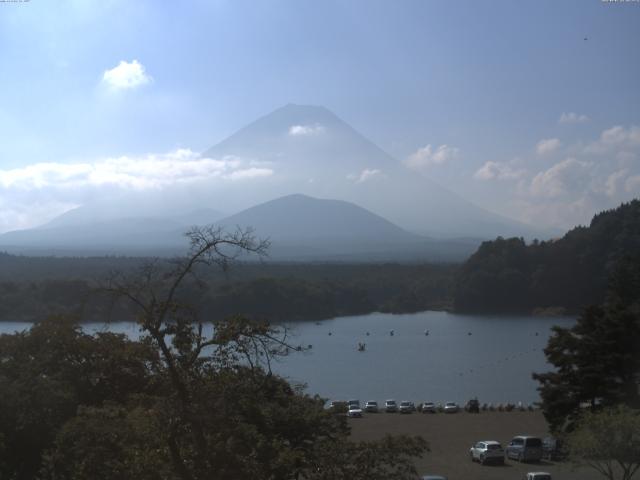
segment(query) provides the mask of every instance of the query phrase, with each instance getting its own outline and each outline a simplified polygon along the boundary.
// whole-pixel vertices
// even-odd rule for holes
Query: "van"
[[[539,437],[529,436],[523,436],[515,436],[505,448],[505,453],[508,458],[512,458],[522,462],[532,461],[537,462],[541,460],[543,454],[542,441]]]

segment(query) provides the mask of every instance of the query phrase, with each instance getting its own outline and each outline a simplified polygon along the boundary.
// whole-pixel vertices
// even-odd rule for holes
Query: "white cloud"
[[[122,89],[131,89],[150,83],[152,79],[145,71],[145,67],[136,60],[131,62],[121,61],[117,66],[104,72],[102,80],[108,87],[115,90]]]
[[[559,118],[558,123],[563,124],[571,124],[584,123],[589,121],[589,116],[582,114],[578,114],[574,112],[569,112],[567,113],[563,112]]]
[[[578,189],[583,190],[588,182],[589,178],[589,164],[574,158],[567,158],[545,171],[538,173],[531,182],[530,191],[534,196],[549,197],[556,197],[565,195]]]
[[[435,165],[441,165],[449,162],[459,156],[459,149],[455,147],[444,144],[439,146],[435,149],[431,146],[433,145],[429,144],[424,147],[420,148],[405,160],[405,164],[410,168],[418,170],[426,169]]]
[[[188,149],[181,149],[165,154],[151,154],[143,156],[126,156],[102,159],[90,162],[60,163],[53,162],[32,164],[21,168],[0,169],[0,232],[20,228],[27,228],[40,224],[69,209],[96,198],[105,198],[125,192],[162,192],[175,186],[187,188],[210,181],[220,185],[240,181],[256,181],[274,174],[273,169],[254,165],[255,161],[232,156],[216,159],[203,157]]]
[[[294,125],[289,128],[289,135],[294,136],[309,136],[322,134],[326,130],[323,126],[319,124],[312,125]]]
[[[589,144],[583,151],[587,154],[603,154],[622,149],[634,149],[640,146],[640,126],[633,125],[627,128],[617,125],[603,131],[598,140]]]
[[[536,150],[539,155],[545,155],[551,153],[556,150],[561,146],[561,141],[556,138],[552,138],[548,139],[544,139],[539,141],[536,146]]]
[[[628,193],[633,194],[635,195],[640,194],[640,175],[635,175],[626,179],[625,184],[625,191]]]
[[[618,183],[628,175],[628,170],[624,169],[612,173],[608,176],[604,186],[604,191],[607,196],[612,197],[616,195],[619,191],[618,187]]]
[[[363,183],[373,178],[381,175],[383,173],[377,169],[365,169],[359,174],[351,174],[347,176],[347,179],[354,181],[356,183]]]
[[[170,153],[160,155],[152,154],[141,157],[124,156],[104,159],[93,162],[71,163],[39,163],[20,168],[0,171],[0,189],[36,190],[50,187],[55,189],[110,186],[135,190],[156,189],[172,184],[196,181],[208,178],[226,178],[240,168],[244,162],[236,157],[225,157],[221,159],[204,158],[188,149],[181,149]]]
[[[512,180],[520,178],[527,173],[523,170],[517,170],[507,163],[492,161],[488,161],[474,173],[474,178],[480,180],[491,180],[495,179],[500,180]]]

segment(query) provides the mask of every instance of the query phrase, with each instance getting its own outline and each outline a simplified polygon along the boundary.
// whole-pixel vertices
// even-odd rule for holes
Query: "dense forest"
[[[576,227],[560,239],[541,242],[535,241],[528,246],[522,238],[499,239],[483,243],[459,270],[454,287],[454,307],[457,311],[470,312],[520,312],[542,310],[568,313],[577,312],[589,305],[603,303],[608,280],[618,265],[629,257],[640,254],[640,200],[634,200],[615,209],[602,212],[594,216],[589,226]]]
[[[237,313],[276,322],[318,319],[344,315],[374,312],[405,313],[425,310],[451,308],[451,289],[456,266],[447,264],[390,264],[292,263],[254,262],[235,264],[228,272],[208,271],[199,272],[197,279],[187,282],[180,292],[182,297],[202,313],[211,313],[220,318]],[[125,273],[143,268],[153,260],[141,258],[113,257],[78,258],[30,257],[0,254],[0,321],[37,321],[51,314],[76,314],[82,321],[131,320],[133,314],[121,305],[113,305],[109,299],[100,293],[100,288],[114,272]]]

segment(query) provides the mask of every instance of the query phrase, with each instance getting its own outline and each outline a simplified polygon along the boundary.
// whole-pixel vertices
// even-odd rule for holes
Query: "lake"
[[[550,370],[543,353],[553,325],[568,327],[576,323],[572,318],[507,315],[462,315],[443,312],[427,311],[422,313],[397,315],[374,313],[366,315],[342,317],[315,322],[289,324],[293,343],[312,347],[308,352],[292,354],[274,364],[274,370],[294,382],[307,383],[307,391],[331,399],[345,399],[376,400],[381,403],[386,399],[441,402],[452,401],[463,403],[476,395],[482,403],[529,402],[538,401],[537,383],[532,380],[531,373]],[[137,337],[137,326],[132,323],[112,323],[108,329]],[[29,323],[0,322],[0,334],[29,328]],[[89,331],[104,330],[105,324],[89,324],[84,327]],[[358,343],[366,344],[365,351],[358,351]]]

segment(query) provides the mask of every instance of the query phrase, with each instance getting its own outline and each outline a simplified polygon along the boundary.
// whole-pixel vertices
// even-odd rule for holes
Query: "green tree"
[[[582,412],[582,407],[586,406],[593,411],[606,406],[622,404],[634,407],[640,407],[640,275],[640,260],[628,258],[619,263],[612,280],[607,302],[602,306],[593,306],[586,309],[572,328],[554,327],[552,335],[545,350],[548,361],[556,368],[551,372],[533,374],[533,378],[539,382],[543,411],[552,430],[556,431],[569,429]]]
[[[31,479],[39,470],[43,452],[51,446],[60,428],[70,419],[75,416],[80,405],[100,405],[106,401],[124,401],[128,396],[153,391],[153,386],[148,365],[155,360],[155,352],[144,344],[130,341],[122,335],[104,333],[93,336],[83,333],[73,319],[58,316],[49,318],[24,332],[0,336],[0,438],[4,444],[0,465],[0,478]]]
[[[619,406],[605,409],[596,413],[587,411],[582,415],[576,429],[567,438],[567,445],[570,457],[576,463],[586,465],[594,469],[610,480],[631,480],[640,467],[640,412],[623,406]]]

